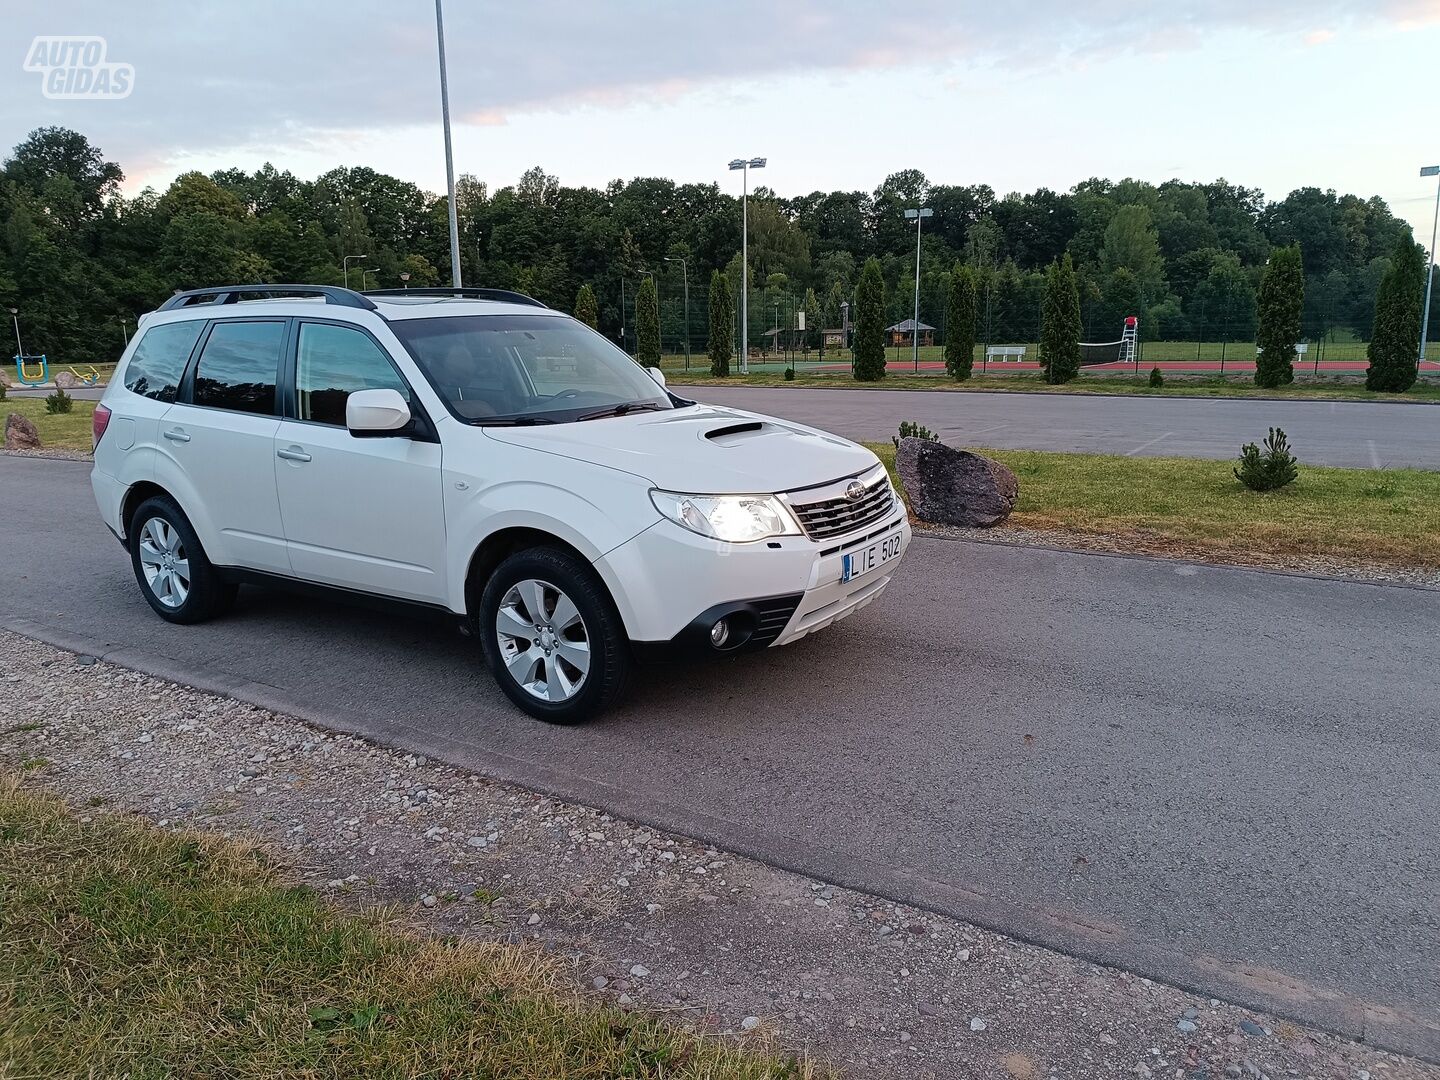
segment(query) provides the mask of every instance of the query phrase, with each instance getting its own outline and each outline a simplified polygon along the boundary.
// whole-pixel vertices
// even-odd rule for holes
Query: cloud
[[[461,124],[503,125],[528,112],[623,108],[639,103],[674,102],[702,89],[762,85],[774,77],[929,67],[939,82],[963,65],[1034,69],[1095,63],[1107,57],[1195,49],[1212,33],[1236,30],[1314,36],[1316,25],[1374,24],[1375,6],[1353,0],[1179,0],[1163,6],[1137,0],[1034,0],[1026,5],[914,0],[903,13],[868,0],[743,0],[706,5],[658,0],[620,0],[604,5],[552,0],[498,6],[450,0],[445,15],[452,110]],[[438,86],[433,10],[428,3],[363,0],[300,3],[263,0],[200,7],[176,0],[126,6],[109,0],[59,0],[8,14],[6,40],[15,43],[9,66],[0,71],[0,142],[9,147],[40,123],[64,124],[90,133],[109,156],[141,170],[160,171],[159,163],[232,147],[325,145],[358,132],[382,132],[435,122]],[[37,34],[97,34],[107,37],[111,59],[135,65],[135,90],[125,101],[53,102],[42,99],[36,77],[22,70],[24,46]],[[1377,18],[1387,25],[1409,25],[1440,20],[1440,0],[1387,0]]]

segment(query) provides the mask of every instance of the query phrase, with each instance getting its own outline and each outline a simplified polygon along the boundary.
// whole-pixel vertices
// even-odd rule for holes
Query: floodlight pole
[[[452,278],[452,287],[459,288],[462,284],[459,238],[448,93],[448,87],[443,27],[442,0],[435,0],[442,115],[448,194],[449,225]]]
[[[688,257],[674,256],[666,256],[664,261],[679,262],[682,267],[682,279],[684,295],[683,303],[684,307],[685,349],[685,369],[688,373],[690,362],[690,327],[688,293]]]
[[[756,157],[749,159],[736,159],[731,161],[728,166],[731,171],[742,170],[742,286],[740,372],[748,375],[748,168],[764,168],[768,162],[766,158]]]
[[[1437,232],[1440,232],[1440,179],[1437,178],[1437,188],[1435,218],[1432,227],[1432,241],[1428,254],[1428,265],[1426,277],[1426,286],[1417,367],[1425,360],[1426,346],[1428,334],[1428,322],[1431,303],[1431,290],[1435,263]],[[1440,178],[1440,166],[1431,166],[1420,169],[1421,177],[1435,176]]]
[[[345,287],[348,288],[348,263],[353,260],[360,261],[367,259],[367,255],[349,255],[342,258],[342,268],[344,275],[344,279]],[[363,287],[363,277],[362,279],[362,289]]]
[[[912,329],[912,353],[915,373],[918,374],[918,368],[919,301],[921,249],[921,222],[934,214],[931,208],[919,208],[917,209],[905,209],[904,214],[905,218],[915,220],[917,230],[914,299],[914,313]]]

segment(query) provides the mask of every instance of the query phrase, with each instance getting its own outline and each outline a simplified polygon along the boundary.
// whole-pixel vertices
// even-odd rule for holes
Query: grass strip
[[[1257,493],[1244,488],[1232,475],[1233,462],[1182,458],[1151,458],[1030,451],[978,449],[1016,471],[1020,486],[1019,502],[1008,523],[1024,527],[1172,542],[1219,554],[1319,555],[1422,567],[1440,566],[1440,472],[1408,469],[1370,470],[1301,466],[1299,480],[1275,492]],[[889,443],[870,443],[871,447],[894,473],[895,447]]]
[[[84,821],[57,798],[23,787],[15,776],[0,777],[0,1076],[444,1077],[569,1078],[772,1078],[829,1075],[810,1063],[785,1057],[764,1044],[702,1037],[657,1016],[619,1010],[578,994],[559,959],[532,948],[480,941],[439,940],[404,929],[395,911],[347,915],[291,881],[259,846],[195,832],[165,831],[133,819],[103,814]]]

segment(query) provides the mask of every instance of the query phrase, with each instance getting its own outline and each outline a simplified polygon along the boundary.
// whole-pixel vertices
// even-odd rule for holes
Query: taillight
[[[111,411],[107,406],[97,403],[92,417],[92,447],[97,446],[106,431],[111,415]]]

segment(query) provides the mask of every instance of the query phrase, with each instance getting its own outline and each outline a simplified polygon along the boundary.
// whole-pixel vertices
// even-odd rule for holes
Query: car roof
[[[373,303],[364,307],[334,304],[322,296],[236,298],[226,303],[200,303],[159,309],[141,316],[140,325],[193,320],[251,318],[261,315],[322,317],[329,320],[363,322],[362,313],[371,312],[387,321],[401,321],[422,318],[468,316],[493,316],[570,317],[563,312],[530,303],[444,296],[415,296],[370,294],[366,297]]]

